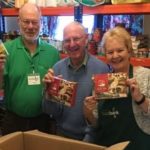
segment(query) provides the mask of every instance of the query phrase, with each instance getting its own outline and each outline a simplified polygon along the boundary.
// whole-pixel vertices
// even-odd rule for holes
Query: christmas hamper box
[[[0,54],[3,54],[1,53],[8,55],[9,55],[9,54],[6,48],[1,40],[0,41]]]
[[[149,0],[112,0],[112,4],[121,4],[134,3],[146,3],[150,2]]]
[[[74,105],[75,101],[76,94],[77,88],[77,84],[76,82],[68,81],[58,77],[54,77],[54,81],[51,83],[47,84],[46,95],[46,99],[49,100],[50,100],[61,103],[69,107],[72,107]]]
[[[127,141],[113,145],[114,146],[106,147],[100,146],[84,142],[70,139],[68,138],[64,138],[59,136],[47,134],[36,130],[32,130],[34,131],[18,132],[16,132],[0,137],[0,150],[122,150],[127,146],[129,142]]]
[[[94,92],[93,92],[97,100],[98,99],[111,99],[118,98],[127,97],[127,93],[128,89],[126,83],[127,78],[127,74],[122,72],[118,73],[113,73],[99,74],[95,74],[93,77],[94,88]]]

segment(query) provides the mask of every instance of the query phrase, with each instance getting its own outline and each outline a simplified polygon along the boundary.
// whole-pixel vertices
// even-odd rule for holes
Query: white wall
[[[17,30],[18,30],[17,17],[5,17],[6,22],[5,20],[5,26],[6,32]],[[150,15],[144,15],[144,34],[148,34],[150,39]],[[150,45],[150,42],[149,43]]]
[[[6,32],[17,30],[18,30],[18,28],[17,17],[5,17],[5,28]]]

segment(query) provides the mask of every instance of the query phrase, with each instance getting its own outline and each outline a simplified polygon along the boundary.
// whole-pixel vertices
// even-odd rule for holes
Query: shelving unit
[[[83,13],[86,14],[150,14],[150,3],[147,3],[143,4],[130,4],[106,5],[102,5],[95,7],[83,7]],[[41,8],[42,14],[44,16],[55,16],[74,15],[74,7],[47,7],[45,8]],[[150,67],[150,58],[132,58],[131,61],[132,64],[135,65],[139,65],[143,66]],[[2,15],[5,16],[17,16],[18,14],[18,9],[16,8],[2,8],[1,11]],[[105,61],[105,57],[96,56],[99,58]],[[62,55],[62,57],[65,57],[65,55]]]
[[[114,5],[102,5],[95,7],[83,7],[83,13],[86,14],[150,14],[150,3],[147,3],[143,4],[132,4]],[[72,15],[74,14],[74,7],[70,7],[72,6],[68,7],[49,7],[41,8],[42,14],[44,16],[49,16]],[[5,16],[17,16],[18,14],[18,9],[16,8],[2,8],[2,15]]]
[[[150,58],[136,58],[132,57],[130,61],[131,61],[131,64],[135,66],[139,66],[150,67]],[[96,56],[97,58],[105,62],[106,62],[106,58],[103,56]],[[61,54],[61,58],[63,58],[67,57],[67,54]]]
[[[131,61],[131,64],[135,66],[139,66],[150,67],[150,59],[148,58],[136,58],[132,57],[130,61]],[[97,58],[105,62],[106,62],[106,60],[104,56],[97,56]]]
[[[84,10],[84,14],[136,14],[134,13],[139,14],[149,14],[150,12],[150,3],[146,3],[148,4],[126,4],[120,5],[122,4],[118,5],[103,5],[96,7],[88,8],[90,7],[85,7]]]

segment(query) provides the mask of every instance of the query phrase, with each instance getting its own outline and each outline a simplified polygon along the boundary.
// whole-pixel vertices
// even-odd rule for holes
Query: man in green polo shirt
[[[48,132],[48,122],[49,117],[42,113],[41,105],[42,99],[42,92],[43,88],[42,77],[46,74],[48,69],[52,67],[59,59],[59,55],[58,51],[47,43],[39,39],[41,12],[39,8],[35,4],[27,3],[20,8],[19,13],[18,22],[21,36],[14,40],[7,42],[4,44],[9,54],[0,53],[0,82],[4,89],[4,100],[6,111],[3,119],[2,126],[2,135],[17,131],[24,131],[28,130],[37,129],[44,132]]]

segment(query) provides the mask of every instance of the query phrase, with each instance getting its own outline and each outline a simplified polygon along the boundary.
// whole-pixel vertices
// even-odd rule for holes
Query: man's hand
[[[83,109],[84,115],[88,122],[93,125],[96,123],[97,117],[96,119],[93,113],[94,110],[97,109],[97,101],[94,96],[88,96],[90,97],[86,97],[84,101]]]
[[[2,53],[0,55],[0,73],[2,73],[3,72],[4,64],[6,60],[6,55]]]
[[[43,82],[46,83],[51,83],[54,79],[54,71],[51,69],[49,69],[47,73],[47,75],[46,73],[43,79]]]

